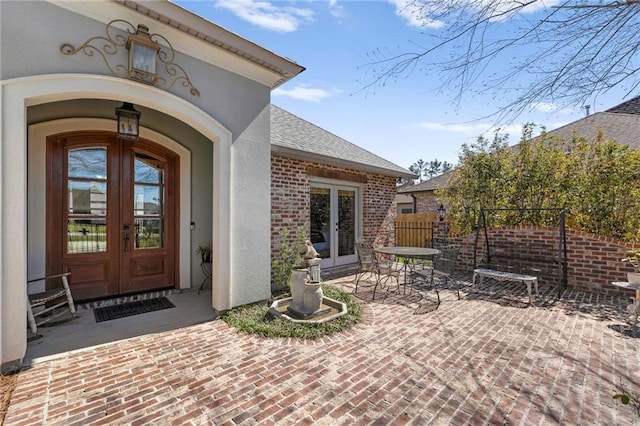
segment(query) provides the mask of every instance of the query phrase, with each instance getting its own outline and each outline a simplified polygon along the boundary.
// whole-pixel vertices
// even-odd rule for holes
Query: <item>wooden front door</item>
[[[144,140],[134,142],[117,139],[114,134],[101,132],[78,132],[48,137],[47,145],[47,274],[71,272],[71,287],[75,300],[85,300],[171,287],[177,282],[176,254],[177,220],[177,158],[175,154],[157,144]]]

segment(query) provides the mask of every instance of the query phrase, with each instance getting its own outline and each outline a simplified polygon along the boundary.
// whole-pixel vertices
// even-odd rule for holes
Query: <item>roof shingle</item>
[[[360,170],[371,171],[390,176],[412,178],[416,176],[409,171],[364,149],[276,106],[271,104],[271,136],[272,152],[297,153],[307,156],[317,157],[331,164],[345,165]]]

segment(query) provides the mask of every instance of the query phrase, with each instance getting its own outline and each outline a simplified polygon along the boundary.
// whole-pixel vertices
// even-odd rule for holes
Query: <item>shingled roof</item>
[[[640,97],[636,97],[622,103],[602,112],[598,112],[548,132],[549,134],[558,136],[567,139],[571,138],[574,132],[579,136],[583,136],[592,139],[596,136],[598,129],[602,129],[605,137],[636,148],[640,148]]]
[[[396,177],[403,177],[412,179],[416,177],[413,173],[362,148],[307,121],[274,105],[271,105],[271,139],[272,153],[313,161],[318,161],[328,164]]]
[[[638,96],[613,107],[605,111],[610,113],[633,114],[640,114],[640,96]]]
[[[450,179],[454,170],[449,171],[425,181],[418,184],[413,185],[404,187],[398,190],[398,193],[409,193],[431,191],[438,189],[447,187]]]

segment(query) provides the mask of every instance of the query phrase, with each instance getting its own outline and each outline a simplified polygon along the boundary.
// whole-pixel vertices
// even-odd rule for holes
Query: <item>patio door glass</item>
[[[310,230],[311,240],[322,259],[322,267],[326,268],[356,262],[355,242],[359,221],[359,188],[341,185],[336,185],[321,183],[312,183],[310,198]]]
[[[175,237],[176,197],[175,189],[176,159],[174,154],[149,141],[132,142],[116,139],[113,135],[104,133],[78,133],[48,138],[47,230],[47,274],[71,272],[71,287],[75,299],[82,300],[106,297],[174,286],[176,281]]]

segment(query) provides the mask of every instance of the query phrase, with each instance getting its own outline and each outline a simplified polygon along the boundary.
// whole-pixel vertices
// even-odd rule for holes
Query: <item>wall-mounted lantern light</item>
[[[170,42],[160,34],[150,34],[147,26],[140,24],[136,25],[122,19],[115,19],[106,24],[106,36],[93,36],[78,47],[68,43],[61,44],[60,51],[65,55],[74,55],[80,52],[89,57],[100,56],[109,70],[116,76],[127,78],[168,90],[178,83],[183,87],[189,88],[190,92],[193,96],[199,97],[200,93],[193,85],[185,69],[179,64],[175,62],[176,54]],[[117,54],[122,47],[128,49],[128,64],[122,63],[124,55]],[[124,30],[129,34],[125,37],[119,33]],[[157,75],[159,66],[161,75]]]
[[[160,45],[152,40],[149,32],[149,28],[143,24],[139,24],[135,34],[129,35],[127,42],[127,48],[129,51],[129,56],[128,77],[141,82],[153,85],[157,79],[157,67],[156,58]]]
[[[142,112],[137,111],[131,103],[123,102],[122,106],[121,106],[115,110],[117,118],[117,134],[118,138],[136,141],[139,137],[139,120]]]
[[[446,210],[443,205],[442,202],[437,209],[439,220],[439,221],[443,221],[445,217]]]

